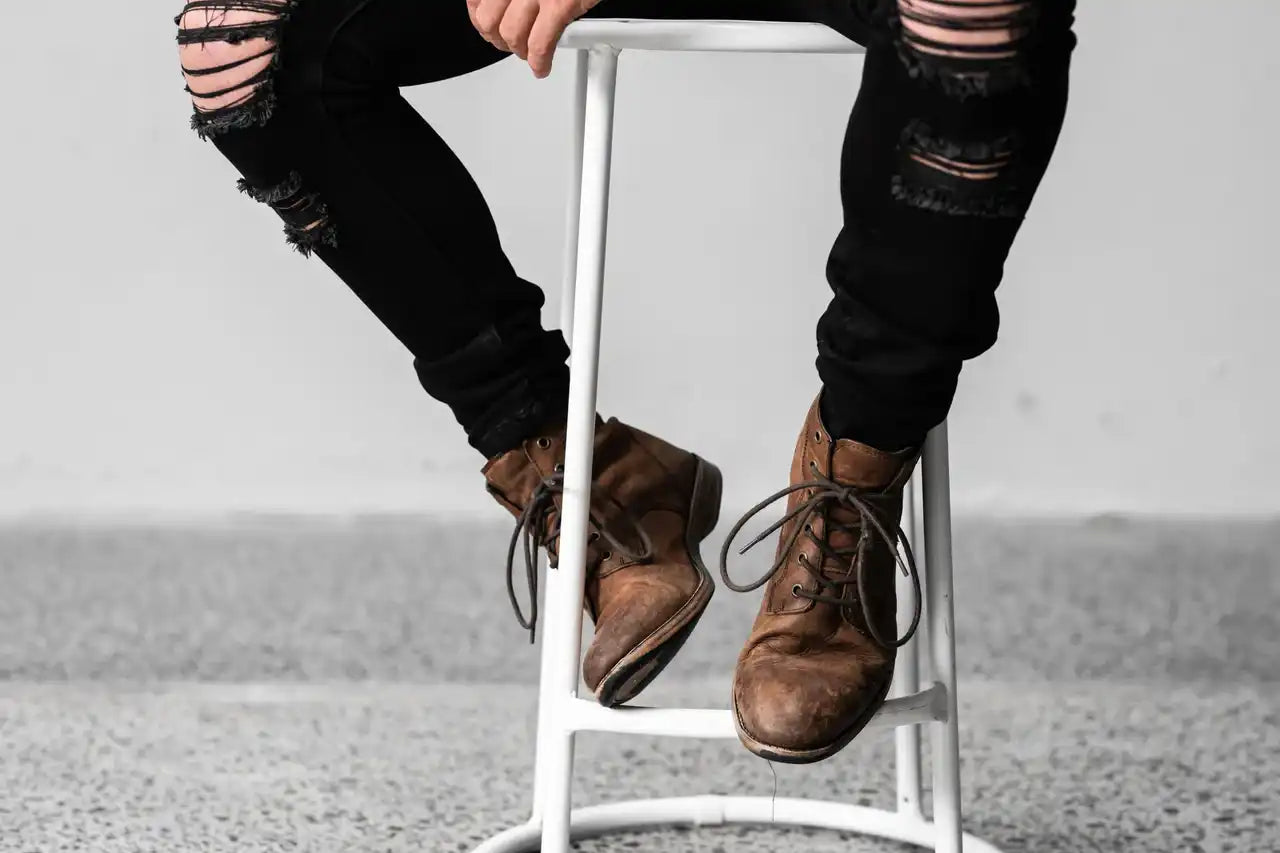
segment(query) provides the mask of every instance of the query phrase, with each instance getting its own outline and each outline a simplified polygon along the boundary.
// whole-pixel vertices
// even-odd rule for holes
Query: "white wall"
[[[57,4],[27,4],[10,11],[8,26],[23,30],[0,54],[5,170],[0,236],[0,512],[415,509],[487,507],[473,454],[446,410],[419,393],[407,356],[334,276],[287,251],[272,212],[234,193],[232,169],[188,131],[168,4],[93,3],[68,12]],[[1069,125],[1002,286],[1003,336],[995,351],[968,367],[952,422],[955,500],[963,511],[1001,514],[1102,512],[1273,513],[1280,509],[1276,379],[1278,131],[1280,3],[1242,0],[1209,14],[1199,1],[1084,3]],[[622,59],[601,409],[700,450],[726,468],[739,503],[782,485],[795,431],[814,390],[812,328],[829,295],[821,272],[839,220],[836,174],[841,133],[856,89],[858,59],[809,57],[633,56]],[[488,71],[411,93],[414,101],[467,161],[493,204],[508,250],[521,273],[554,289],[559,282],[568,74],[537,82],[512,59]],[[655,306],[679,299],[688,311],[679,318]]]

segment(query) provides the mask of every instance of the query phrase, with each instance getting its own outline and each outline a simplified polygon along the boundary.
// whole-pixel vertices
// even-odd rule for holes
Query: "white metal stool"
[[[920,690],[920,642],[914,640],[899,650],[893,695],[867,728],[896,728],[898,804],[896,811],[801,799],[712,795],[615,803],[571,810],[574,735],[588,731],[703,738],[737,738],[730,710],[627,708],[608,709],[578,696],[589,497],[592,468],[617,59],[622,49],[846,54],[861,53],[861,48],[825,26],[805,23],[588,19],[570,25],[559,46],[575,55],[575,146],[569,198],[562,323],[572,354],[559,566],[547,578],[532,813],[529,821],[488,839],[474,853],[568,852],[570,839],[677,825],[776,824],[858,832],[952,853],[1000,853],[994,846],[961,832],[947,438],[945,422],[929,434],[920,466],[906,494],[903,525],[917,554],[924,552],[927,623],[933,684]],[[921,725],[933,724],[933,822],[921,812]],[[923,480],[924,549],[919,548],[914,496]]]

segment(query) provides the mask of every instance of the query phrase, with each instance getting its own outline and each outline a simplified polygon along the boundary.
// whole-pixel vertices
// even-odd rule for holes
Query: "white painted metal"
[[[927,606],[930,625],[931,664],[933,676],[945,689],[946,713],[943,720],[933,726],[933,816],[938,829],[936,853],[962,853],[961,829],[957,684],[955,661],[952,555],[947,427],[945,422],[932,430],[927,437],[923,459],[924,515],[928,577]]]
[[[561,330],[567,341],[571,341],[576,284],[581,216],[583,157],[589,55],[587,50],[575,50],[571,53],[573,60],[572,95],[573,99],[571,141],[571,162],[566,207],[565,243],[563,257],[561,304]]]
[[[573,23],[560,45],[574,51],[574,148],[568,204],[562,327],[573,347],[559,569],[548,571],[541,625],[543,650],[531,820],[489,838],[474,853],[567,853],[569,841],[607,833],[684,825],[755,824],[810,827],[862,833],[950,853],[1000,853],[991,844],[961,833],[947,441],[945,422],[929,434],[921,466],[904,499],[904,530],[925,570],[926,615],[916,640],[901,649],[893,696],[867,728],[897,727],[898,810],[889,811],[821,801],[757,797],[707,796],[622,802],[571,810],[574,740],[577,731],[707,738],[736,738],[730,711],[717,709],[605,708],[578,696],[589,489],[591,483],[614,106],[618,55],[620,49],[854,53],[861,49],[819,25],[747,22],[594,20]],[[921,813],[920,726],[934,724],[934,822],[926,821]],[[921,692],[920,652],[928,639],[931,687]],[[922,481],[924,549],[920,547],[915,501]],[[910,602],[911,589],[900,585],[900,600]],[[901,628],[912,614],[904,607]]]
[[[720,709],[691,709],[651,708],[635,706],[607,709],[593,701],[576,699],[561,706],[564,726],[575,731],[591,731],[674,737],[717,739],[737,739],[731,711]],[[867,725],[868,730],[920,724],[943,719],[945,693],[938,684],[928,689],[908,696],[890,699]]]
[[[683,20],[608,19],[580,19],[570,25],[559,43],[563,49],[585,49],[606,44],[618,49],[674,51],[859,54],[865,52],[862,47],[824,25],[800,22],[779,22]]]
[[[902,725],[895,729],[895,745],[897,780],[897,811],[904,817],[922,819],[921,751],[921,730],[916,725]],[[919,664],[920,644],[918,636],[914,638],[898,651],[892,697],[901,697],[919,692],[920,680]],[[902,527],[914,554],[920,552],[921,539],[916,524],[915,498],[919,467],[904,492]],[[897,579],[898,625],[900,635],[908,629],[913,615],[910,603],[916,594],[909,579],[899,574]]]
[[[863,834],[927,848],[935,847],[938,832],[930,822],[889,811],[833,802],[782,798],[705,795],[672,799],[640,800],[584,808],[573,811],[573,841],[615,833],[652,830],[676,826],[700,828],[730,825],[793,826]],[[485,842],[473,853],[533,853],[540,850],[540,829],[536,822],[530,822],[507,830]],[[1000,853],[999,849],[984,840],[965,833],[963,840],[965,853]]]
[[[566,220],[560,312],[562,333],[568,341],[572,336],[581,214],[584,126],[586,111],[586,90],[588,75],[588,52],[584,50],[572,51],[573,67],[573,103],[570,147],[571,159],[566,206]],[[531,811],[533,820],[540,820],[545,784],[543,778],[548,763],[544,758],[544,751],[555,742],[557,726],[554,714],[555,702],[551,700],[553,678],[542,677],[539,686],[538,717],[534,767],[535,771]],[[541,672],[545,675],[554,669],[553,657],[561,647],[559,636],[552,637],[555,627],[542,620]],[[545,602],[559,601],[563,596],[559,573],[546,569]],[[541,562],[545,568],[548,564],[543,556]]]
[[[551,719],[541,747],[545,755],[546,773],[541,779],[543,790],[543,850],[567,853],[569,844],[574,732],[562,723],[571,699],[576,698],[579,676],[588,517],[592,468],[609,190],[618,51],[610,47],[594,47],[589,50],[584,123],[579,246],[577,255],[572,340],[573,362],[570,379],[560,543],[556,599],[548,601],[546,624],[556,625],[554,631],[543,640],[556,643],[547,659],[551,665],[541,676],[549,680],[548,707],[541,712]]]

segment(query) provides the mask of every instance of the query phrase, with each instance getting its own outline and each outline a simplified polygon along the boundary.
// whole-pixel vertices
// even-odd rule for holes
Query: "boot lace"
[[[564,484],[563,472],[558,465],[555,473],[542,479],[518,519],[510,539],[506,568],[506,582],[509,599],[518,623],[530,633],[530,644],[535,641],[538,612],[538,583],[537,550],[544,545],[553,559],[558,559],[558,543],[560,535],[560,514],[554,496],[563,494]],[[639,550],[633,550],[614,536],[594,514],[589,517],[590,541],[602,538],[610,545],[610,554],[617,554],[629,562],[647,562],[654,554],[652,543],[646,531],[634,517],[624,511],[622,517],[636,533],[640,544]],[[529,615],[525,614],[515,591],[515,558],[517,547],[521,544],[522,534],[526,581],[530,603]]]
[[[724,542],[720,560],[721,578],[727,587],[737,592],[753,591],[771,580],[782,567],[800,535],[807,535],[824,554],[823,565],[828,558],[839,563],[853,559],[849,570],[843,577],[831,578],[822,573],[822,564],[814,567],[802,553],[798,561],[824,592],[810,592],[797,584],[791,590],[795,596],[840,607],[842,612],[849,605],[844,595],[848,586],[856,587],[865,623],[873,639],[885,648],[898,648],[906,644],[916,632],[922,615],[921,584],[912,549],[900,524],[891,536],[878,518],[872,503],[874,490],[843,485],[821,473],[811,460],[810,471],[814,479],[788,486],[758,503],[739,520]],[[872,534],[879,536],[895,554],[895,562],[912,582],[915,602],[911,625],[902,637],[890,641],[881,636],[868,609],[864,557]],[[760,579],[741,586],[730,579],[727,565],[728,553],[733,540],[750,519],[777,500],[806,489],[815,489],[814,494],[761,533],[739,550],[739,556],[794,519],[798,521],[774,564]],[[813,532],[810,520],[816,515],[823,517],[828,535],[837,531],[857,535],[856,545],[837,549]],[[857,525],[832,519],[830,509],[843,508],[858,513]],[[897,546],[900,541],[906,561]]]

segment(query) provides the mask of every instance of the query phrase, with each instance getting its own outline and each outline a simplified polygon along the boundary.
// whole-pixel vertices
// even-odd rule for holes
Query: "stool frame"
[[[547,571],[532,811],[528,821],[489,838],[474,853],[568,853],[570,841],[609,833],[670,827],[739,824],[800,826],[866,834],[948,853],[1000,853],[996,847],[961,831],[947,430],[945,421],[929,433],[920,465],[905,494],[903,526],[917,555],[924,554],[925,612],[921,633],[899,651],[892,694],[867,729],[896,728],[897,808],[889,810],[805,799],[712,795],[628,801],[571,809],[575,735],[582,731],[702,738],[738,739],[730,710],[624,707],[610,709],[578,696],[589,501],[592,470],[617,63],[622,49],[851,54],[862,52],[858,46],[823,25],[805,23],[588,19],[570,25],[560,43],[561,57],[570,54],[573,62],[574,138],[567,218],[561,327],[572,346],[559,568]],[[921,726],[933,728],[933,818],[927,820],[922,808]],[[921,689],[921,646],[927,638],[932,683]],[[922,490],[924,548],[920,548],[916,501]],[[911,595],[909,583],[899,576],[899,597]],[[911,617],[899,613],[904,627]]]

